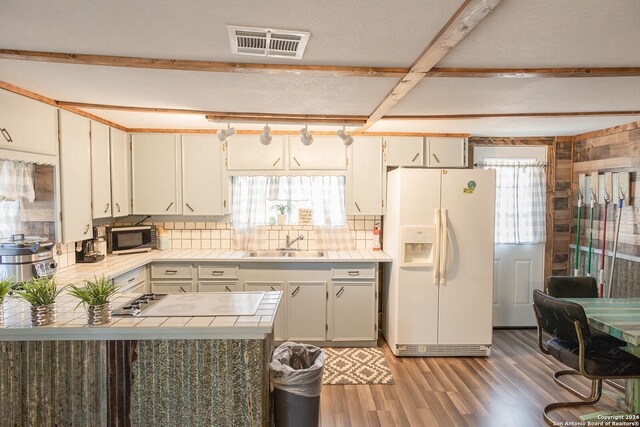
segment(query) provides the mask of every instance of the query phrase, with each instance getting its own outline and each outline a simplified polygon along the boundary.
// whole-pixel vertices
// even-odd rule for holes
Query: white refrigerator
[[[401,168],[388,172],[387,189],[387,208],[383,231],[383,250],[393,258],[390,268],[385,269],[383,281],[383,333],[393,353],[397,356],[489,356],[492,339],[492,298],[494,261],[495,190],[495,172],[491,170]]]

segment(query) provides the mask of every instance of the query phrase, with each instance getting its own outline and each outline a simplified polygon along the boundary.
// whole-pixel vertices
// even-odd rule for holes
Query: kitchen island
[[[86,326],[85,309],[65,293],[57,301],[57,321],[53,326],[30,327],[29,305],[10,298],[5,304],[4,322],[0,326],[0,392],[3,397],[0,410],[7,425],[249,425],[269,425],[269,393],[268,366],[273,345],[273,323],[281,298],[281,292],[265,292],[256,312],[246,316],[174,317],[116,317],[106,326]],[[138,295],[118,294],[113,301],[115,309]]]

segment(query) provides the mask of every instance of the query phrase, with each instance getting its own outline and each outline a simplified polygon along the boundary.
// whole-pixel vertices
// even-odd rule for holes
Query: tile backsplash
[[[148,220],[143,223],[164,228],[169,236],[171,249],[233,249],[233,244],[231,223],[225,220],[219,221],[152,221]],[[308,250],[323,249],[316,246],[313,225],[272,225],[267,227],[266,239],[264,249],[275,249],[284,246],[287,233],[293,238],[303,235],[304,239],[294,243],[293,247],[302,250]],[[373,231],[375,224],[382,222],[380,216],[349,216],[348,222],[355,244],[355,249],[373,249]],[[75,243],[58,244],[54,252],[54,259],[58,264],[58,268],[63,268],[75,264]],[[134,221],[118,221],[113,225],[132,225]]]

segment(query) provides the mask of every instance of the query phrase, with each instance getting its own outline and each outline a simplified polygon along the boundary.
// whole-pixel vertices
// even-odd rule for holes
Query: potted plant
[[[108,279],[103,276],[99,277],[94,276],[94,280],[86,280],[83,286],[71,285],[68,293],[81,300],[78,305],[82,304],[87,307],[87,321],[89,325],[98,325],[110,323],[112,310],[110,299],[114,294],[118,292],[118,288],[112,280]]]
[[[4,299],[12,289],[15,281],[11,278],[6,278],[4,279],[0,279],[0,323],[4,322],[3,321],[4,315]]]
[[[292,211],[293,205],[289,202],[285,204],[277,204],[273,206],[272,205],[272,209],[277,211],[278,212],[277,217],[277,223],[278,225],[282,225],[286,224],[286,215]]]
[[[56,318],[56,308],[55,301],[57,297],[66,287],[58,288],[53,277],[34,277],[24,284],[22,289],[15,291],[15,295],[19,299],[25,300],[31,304],[31,320],[32,326],[42,326],[54,323]]]

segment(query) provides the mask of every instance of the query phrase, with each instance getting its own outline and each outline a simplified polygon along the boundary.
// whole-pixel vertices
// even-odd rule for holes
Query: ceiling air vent
[[[228,26],[228,33],[232,52],[235,54],[286,58],[301,59],[305,49],[310,33],[297,31],[265,29],[248,27]]]

